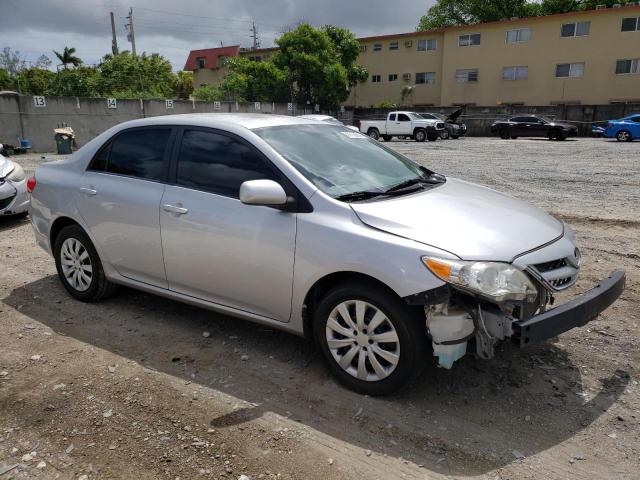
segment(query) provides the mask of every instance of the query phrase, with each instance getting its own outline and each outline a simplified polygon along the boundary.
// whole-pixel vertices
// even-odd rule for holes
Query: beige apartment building
[[[408,106],[496,105],[605,104],[615,102],[640,102],[640,4],[615,8],[605,8],[581,12],[508,20],[422,32],[416,32],[360,38],[361,50],[358,62],[369,70],[368,81],[354,87],[345,105],[366,107],[387,101]],[[225,75],[223,63],[206,65],[201,68],[192,68],[200,51],[192,51],[185,69],[194,71],[194,85],[219,82]],[[238,47],[225,47],[235,49],[235,55],[244,55],[263,61],[273,50],[243,50]],[[207,49],[208,55],[215,56],[218,49]]]

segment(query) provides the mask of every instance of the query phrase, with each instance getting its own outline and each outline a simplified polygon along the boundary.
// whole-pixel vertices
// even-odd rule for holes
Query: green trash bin
[[[56,133],[54,137],[56,144],[57,149],[57,153],[62,155],[67,154],[67,155],[72,153],[71,147],[72,139],[70,135],[60,133]]]

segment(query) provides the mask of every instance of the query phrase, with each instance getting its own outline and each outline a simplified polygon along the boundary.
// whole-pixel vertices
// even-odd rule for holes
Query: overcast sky
[[[94,64],[106,53],[111,52],[111,32],[109,12],[114,11],[119,50],[130,49],[125,25],[129,7],[133,7],[137,52],[157,52],[170,59],[175,70],[182,69],[190,49],[240,44],[247,47],[251,45],[250,30],[252,20],[256,23],[262,47],[272,46],[275,38],[288,26],[304,20],[317,26],[329,23],[349,28],[359,36],[413,31],[419,18],[434,1],[427,0],[137,0],[0,0],[0,48],[7,46],[18,50],[31,62],[44,53],[53,60],[52,49],[60,51],[66,46],[75,47],[78,55],[88,64]]]

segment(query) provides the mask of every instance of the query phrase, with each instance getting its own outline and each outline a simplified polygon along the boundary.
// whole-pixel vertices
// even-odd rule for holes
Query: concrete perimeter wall
[[[260,103],[258,110],[255,103],[222,102],[217,110],[214,102],[206,102],[174,100],[172,108],[168,108],[165,100],[117,100],[116,108],[108,108],[107,99],[103,98],[45,97],[45,106],[37,107],[33,96],[3,95],[0,99],[0,142],[19,146],[19,139],[24,138],[30,141],[34,152],[51,152],[56,150],[53,129],[62,124],[74,128],[78,147],[83,145],[112,126],[130,120],[154,116],[177,114],[234,112],[291,115],[301,115],[305,113],[314,113],[312,108],[302,109],[294,105],[290,111],[287,103]]]
[[[125,121],[152,116],[191,113],[210,113],[233,112],[297,115],[314,113],[312,108],[301,109],[293,104],[291,111],[288,104],[263,102],[258,105],[254,103],[222,102],[219,107],[213,102],[182,101],[178,100],[173,101],[173,107],[169,109],[165,100],[117,100],[117,108],[108,108],[107,98],[45,97],[45,106],[37,107],[34,96],[2,95],[0,99],[0,143],[19,145],[19,138],[29,139],[35,152],[50,152],[55,150],[53,129],[62,124],[72,127],[76,133],[77,143],[80,147],[110,127]],[[640,104],[609,104],[605,105],[564,105],[537,107],[527,106],[467,107],[460,119],[467,124],[469,136],[485,136],[490,134],[489,127],[493,121],[515,115],[532,113],[546,115],[557,120],[564,120],[575,124],[579,127],[581,135],[589,135],[592,122],[603,122],[640,112]],[[346,124],[353,124],[359,120],[385,118],[388,110],[382,109],[348,108],[342,112],[323,112],[337,117]],[[437,113],[452,113],[455,107],[414,107],[407,110]]]

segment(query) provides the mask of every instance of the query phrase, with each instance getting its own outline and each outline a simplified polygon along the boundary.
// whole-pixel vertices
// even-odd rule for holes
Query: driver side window
[[[277,175],[273,169],[254,148],[232,137],[210,131],[200,130],[185,130],[182,137],[178,158],[176,180],[177,185],[235,198],[239,198],[240,185],[245,181],[262,179],[279,180]]]
[[[410,120],[410,118],[405,114],[398,114],[398,121],[405,122],[409,122]]]

